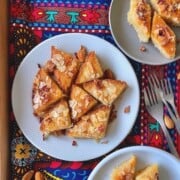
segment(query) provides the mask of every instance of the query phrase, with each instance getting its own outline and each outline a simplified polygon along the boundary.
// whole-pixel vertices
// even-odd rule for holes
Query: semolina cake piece
[[[47,73],[43,68],[40,68],[37,73],[35,77],[33,82],[32,93],[32,101],[34,113],[35,115],[40,116],[54,103],[56,102],[64,96],[63,92],[62,91],[54,81]]]
[[[103,71],[101,66],[99,60],[94,51],[91,52],[90,51],[86,58],[85,62],[81,65],[80,69],[75,82],[77,84],[79,84],[90,81],[97,78],[101,78],[103,75]]]
[[[151,36],[152,42],[153,42],[155,47],[160,51],[163,56],[169,59],[171,59],[175,57],[176,51],[176,37],[174,32],[173,31],[161,17],[162,16],[158,15],[155,11],[153,18],[152,25]]]
[[[132,155],[131,158],[123,162],[113,169],[112,173],[111,174],[111,180],[134,180],[136,168],[137,160],[136,156]]]
[[[143,42],[148,42],[150,38],[151,26],[151,20],[152,12],[150,4],[148,4],[146,0],[130,0],[130,7],[127,16],[128,23],[134,28],[137,34],[140,41]]]
[[[152,164],[143,169],[138,172],[137,173],[135,177],[135,180],[159,180],[159,174],[158,165],[156,164]]]
[[[72,89],[71,90],[69,104],[71,111],[71,116],[73,120],[76,120],[86,113],[88,111],[94,106],[97,104],[97,101],[89,94],[80,87],[76,85],[72,85]]]
[[[51,51],[51,59],[45,64],[45,68],[49,71],[48,72],[52,73],[56,81],[61,88],[65,93],[68,93],[73,82],[74,81],[79,69],[80,64],[76,57],[59,49],[58,49],[54,46],[52,46]]]
[[[98,79],[96,80],[92,80],[94,81],[87,82],[83,84],[83,88],[89,93],[103,104],[106,105],[112,105],[112,104],[126,89],[128,85],[127,84],[125,81],[116,80],[112,79]]]
[[[106,134],[109,118],[111,110],[111,107],[103,105],[102,105],[86,114],[87,115],[82,116],[77,123],[74,124],[74,126],[66,131],[66,134],[71,137],[76,138],[87,138],[94,139],[98,140],[103,138]]]
[[[40,125],[40,129],[44,136],[46,136],[53,132],[66,129],[72,127],[72,123],[70,113],[69,107],[67,101],[68,100],[62,99],[49,110],[43,117]]]
[[[153,7],[157,12],[166,22],[175,26],[180,26],[180,0],[150,0],[151,3]]]

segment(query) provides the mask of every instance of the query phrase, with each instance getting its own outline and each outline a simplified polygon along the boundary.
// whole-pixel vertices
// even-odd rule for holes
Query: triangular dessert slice
[[[53,80],[47,73],[43,68],[40,68],[35,77],[34,82],[33,80],[32,96],[32,100],[34,112],[35,115],[41,116],[44,112],[46,110],[50,107],[49,106],[56,102],[65,95],[63,93],[61,90],[58,86]]]
[[[176,26],[180,26],[180,1],[178,0],[151,0],[151,3],[153,7],[163,19],[167,22]]]
[[[61,88],[65,93],[69,92],[71,86],[73,81],[74,80],[79,69],[79,62],[76,58],[76,57],[66,52],[56,48],[57,47],[52,46],[51,51],[51,59],[46,63],[45,68],[54,75],[54,77],[57,82]]]
[[[132,155],[131,158],[123,162],[119,165],[113,169],[111,176],[111,180],[134,180],[136,167],[137,160],[136,156]]]
[[[94,80],[83,84],[83,88],[89,93],[103,104],[106,105],[112,105],[113,102],[124,92],[127,87],[127,83],[123,81],[110,79],[102,79],[104,80],[97,79],[99,80]]]
[[[71,137],[78,138],[85,138],[98,139],[96,140],[101,139],[105,136],[108,124],[111,108],[108,106],[106,106],[102,105],[94,110],[83,116],[82,116],[78,122],[74,124],[74,126],[66,131],[67,135]]]
[[[90,95],[80,87],[76,85],[72,85],[72,87],[70,95],[69,105],[71,109],[72,118],[73,120],[77,120],[79,118],[92,108],[93,106],[97,104],[97,101]]]
[[[73,125],[72,124],[71,119],[70,112],[67,101],[63,99],[62,99],[49,110],[43,117],[40,125],[40,129],[42,132],[44,136],[46,136],[53,132],[69,128]]]
[[[131,0],[130,3],[130,8],[128,12],[127,18],[130,25],[132,25],[137,33],[138,36],[140,41],[143,42],[148,42],[150,38],[151,26],[151,7],[147,2],[146,0]]]
[[[90,52],[87,56],[85,61],[81,66],[77,77],[75,82],[77,83],[75,84],[80,84],[86,82],[91,81],[91,80],[99,78],[103,76],[103,71],[99,62],[99,60],[96,55],[94,51],[92,52]]]
[[[136,180],[158,180],[159,178],[159,173],[158,166],[157,164],[154,164],[150,165],[143,169],[138,172],[137,173],[135,179]]]
[[[153,44],[154,42],[155,47],[159,49],[159,50],[166,58],[171,59],[175,57],[176,49],[176,38],[175,34],[172,30],[161,17],[162,16],[158,15],[155,11],[153,18],[152,24],[151,37]]]

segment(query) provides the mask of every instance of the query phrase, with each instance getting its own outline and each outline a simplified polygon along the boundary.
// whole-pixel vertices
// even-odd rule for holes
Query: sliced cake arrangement
[[[115,167],[114,168],[111,173],[111,180],[158,180],[159,178],[159,168],[157,164],[156,163],[152,164],[150,164],[141,169],[137,170],[137,166],[138,158],[134,155],[133,154],[130,158],[119,164]]]
[[[63,51],[52,45],[51,50],[51,55],[50,59],[46,61],[44,65],[39,65],[39,70],[34,78],[32,92],[32,102],[34,113],[34,115],[38,117],[40,121],[40,130],[42,133],[44,139],[51,135],[58,135],[63,134],[75,138],[87,138],[99,140],[106,136],[107,129],[110,121],[112,110],[114,107],[114,102],[121,96],[128,86],[125,81],[115,79],[112,70],[103,70],[99,59],[97,55],[94,51],[87,52],[85,47],[81,46],[78,52],[71,54]]]
[[[135,30],[140,41],[140,42],[144,42],[146,43],[150,42],[150,38],[152,40],[151,42],[153,43],[155,47],[159,50],[162,55],[168,59],[172,59],[175,57],[176,53],[176,36],[171,27],[171,25],[174,26],[180,26],[180,1],[178,0],[150,0],[150,4],[147,0],[130,0],[130,5],[129,10],[127,14],[127,18],[128,22]]]

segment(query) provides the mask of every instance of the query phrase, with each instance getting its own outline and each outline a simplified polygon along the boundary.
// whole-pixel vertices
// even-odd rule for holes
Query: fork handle
[[[172,154],[174,154],[178,159],[179,157],[179,155],[175,147],[170,135],[165,126],[164,123],[162,123],[160,124],[164,134],[167,140],[167,142],[169,146],[169,148]]]
[[[168,110],[169,114],[171,118],[174,122],[178,133],[180,136],[180,121],[179,114],[178,116],[176,115],[176,117],[174,115],[169,105],[163,97],[162,99],[163,103],[164,103]],[[176,114],[177,114],[176,108],[174,107],[173,106],[173,105],[171,106],[173,107],[175,114]]]

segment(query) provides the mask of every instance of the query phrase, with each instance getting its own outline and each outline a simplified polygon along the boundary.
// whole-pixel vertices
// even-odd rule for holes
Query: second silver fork
[[[164,123],[163,116],[163,106],[162,101],[161,101],[159,96],[155,90],[153,89],[150,90],[148,86],[145,90],[144,88],[144,99],[146,108],[150,115],[159,122],[160,125],[167,140],[168,145],[171,152],[173,154],[178,158],[180,158],[179,157],[178,153],[176,149],[169,133]]]
[[[175,126],[177,130],[178,134],[180,134],[180,119],[178,114],[176,110],[175,104],[173,105],[173,109],[175,112],[175,116],[168,103],[168,102],[175,103],[173,102],[174,100],[174,96],[171,88],[171,84],[168,84],[171,82],[168,82],[168,81],[164,79],[164,80],[159,81],[156,75],[155,74],[151,75],[148,79],[149,83],[152,89],[153,87],[159,94],[168,111],[171,118],[174,121],[175,125]],[[175,107],[175,111],[174,109]]]

